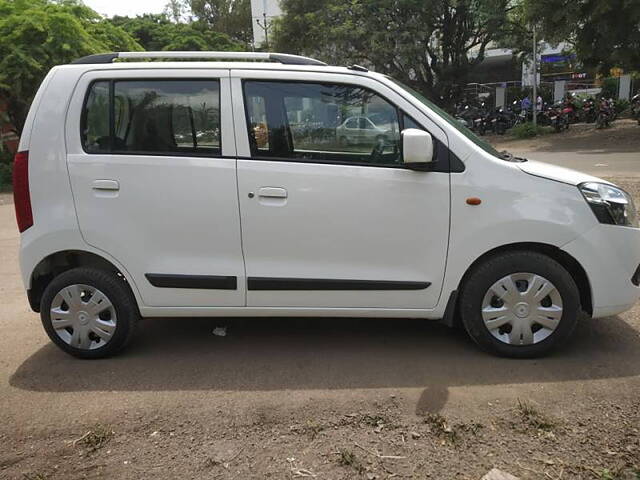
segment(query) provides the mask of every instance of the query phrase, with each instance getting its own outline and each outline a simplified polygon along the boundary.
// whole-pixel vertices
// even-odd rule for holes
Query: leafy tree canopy
[[[6,104],[8,118],[18,134],[22,131],[28,108],[42,79],[53,66],[67,63],[82,56],[101,52],[119,50],[141,50],[140,45],[125,31],[103,19],[93,10],[74,0],[67,0],[56,2],[45,0],[0,0],[0,101]]]
[[[529,21],[540,23],[544,38],[550,41],[560,41],[567,40],[574,45],[578,57],[587,67],[596,68],[605,75],[612,67],[620,67],[626,70],[640,70],[640,1],[633,0],[525,0],[526,13]]]
[[[246,45],[250,43],[252,38],[251,8],[251,4],[250,0],[183,0],[192,14],[194,16],[213,30],[219,32],[224,33],[233,39]]]
[[[489,44],[502,38],[511,28],[510,12],[513,7],[510,0],[337,0],[282,0],[283,16],[275,23],[275,45],[277,50],[310,55],[335,64],[363,63],[410,85],[441,105],[449,105],[459,94],[471,69],[483,60]]]
[[[214,50],[219,51],[238,51],[244,49],[244,45],[237,41],[232,40],[228,35],[212,30],[208,25],[201,21],[195,21],[187,23],[177,23],[164,14],[146,14],[135,18],[114,16],[111,22],[137,39],[144,49],[148,51],[177,51],[181,50],[194,51]]]

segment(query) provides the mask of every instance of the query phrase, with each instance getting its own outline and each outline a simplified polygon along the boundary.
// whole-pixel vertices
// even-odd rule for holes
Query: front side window
[[[219,83],[214,80],[124,80],[120,81],[98,81],[91,85],[83,113],[82,136],[83,148],[89,153],[174,154],[206,154],[219,155],[221,151],[220,136],[220,104]]]
[[[368,89],[351,85],[302,82],[244,81],[244,92],[251,151],[253,156],[330,161],[361,164],[401,165],[400,140],[401,122],[397,108],[380,96]]]

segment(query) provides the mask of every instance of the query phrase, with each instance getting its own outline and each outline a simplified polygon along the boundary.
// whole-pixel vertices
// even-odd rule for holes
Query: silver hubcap
[[[50,313],[51,323],[57,335],[66,343],[73,347],[85,350],[92,350],[106,345],[111,339],[115,333],[117,320],[115,309],[108,297],[98,289],[86,285],[76,284],[65,287],[57,293],[52,302]]]
[[[494,283],[485,294],[482,304],[482,315],[485,326],[494,337],[505,343],[513,345],[531,345],[542,341],[552,334],[558,326],[562,317],[563,307],[561,296],[556,287],[550,281],[543,277],[532,273],[515,273],[506,276]]]

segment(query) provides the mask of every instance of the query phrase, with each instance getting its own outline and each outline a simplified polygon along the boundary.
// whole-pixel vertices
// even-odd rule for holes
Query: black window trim
[[[244,109],[247,139],[250,150],[250,156],[237,158],[241,160],[250,160],[318,164],[328,164],[346,166],[352,166],[399,169],[412,171],[417,169],[408,166],[403,163],[385,164],[365,162],[356,162],[345,160],[326,160],[314,158],[297,158],[266,155],[258,155],[253,151],[252,144],[249,138],[251,128],[246,91],[246,82],[291,84],[291,83],[330,85],[343,85],[367,90],[380,97],[395,109],[397,113],[400,132],[404,129],[404,117],[406,116],[430,134],[429,130],[384,95],[368,87],[349,82],[309,80],[296,80],[249,78],[243,78],[241,82],[242,88],[242,100]],[[431,134],[436,148],[435,154],[443,157],[434,159],[423,171],[449,173],[458,173],[464,171],[464,165],[445,143],[441,141]],[[341,155],[341,152],[326,152],[330,155]],[[442,147],[447,150],[448,156],[442,151]],[[402,156],[402,141],[399,146]]]
[[[149,156],[156,157],[190,157],[213,158],[224,158],[222,152],[222,96],[221,78],[215,77],[112,77],[110,78],[98,78],[91,80],[85,92],[82,107],[80,123],[80,141],[81,147],[84,153],[90,155]],[[217,84],[218,88],[218,102],[220,113],[219,125],[220,133],[220,145],[218,149],[203,150],[195,151],[156,152],[150,151],[116,150],[113,147],[113,140],[115,136],[115,82],[130,82],[132,81],[190,81],[213,82]],[[108,82],[109,86],[109,151],[93,152],[87,151],[85,137],[83,133],[83,129],[86,125],[87,117],[87,101],[94,85],[101,82]]]

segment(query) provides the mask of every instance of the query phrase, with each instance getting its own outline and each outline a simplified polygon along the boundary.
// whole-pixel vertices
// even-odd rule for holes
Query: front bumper
[[[609,225],[599,224],[576,239],[562,247],[563,250],[573,256],[582,266],[586,272],[591,288],[591,293],[593,312],[593,318],[618,314],[631,308],[640,297],[640,288],[631,281],[640,265],[640,229]]]

